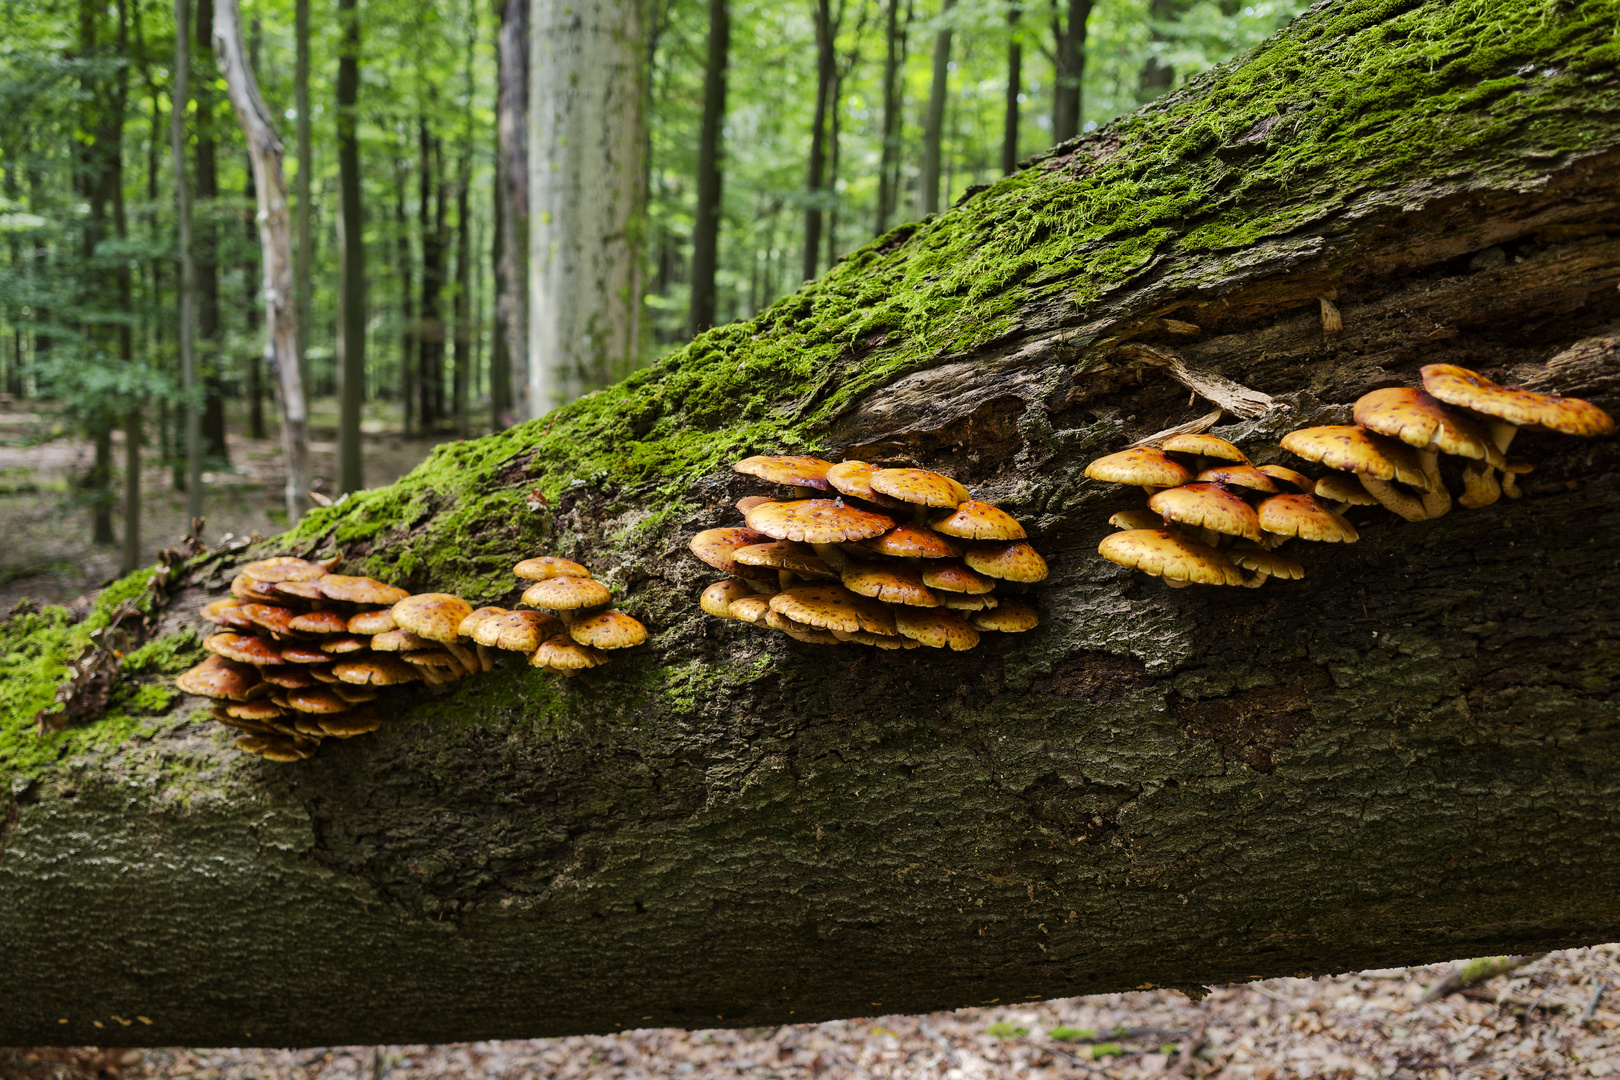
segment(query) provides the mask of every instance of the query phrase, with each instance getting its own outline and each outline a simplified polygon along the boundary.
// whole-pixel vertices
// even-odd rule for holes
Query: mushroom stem
[[[1360,481],[1367,492],[1383,506],[1409,522],[1418,522],[1426,520],[1428,516],[1423,501],[1397,488],[1390,482],[1372,478],[1364,474],[1360,474]]]
[[[1269,575],[1258,572],[1254,572],[1244,576],[1243,585],[1248,588],[1258,588],[1265,584],[1266,580]]]
[[[1434,449],[1418,450],[1418,455],[1422,463],[1429,490],[1421,496],[1421,503],[1426,518],[1431,520],[1445,515],[1451,508],[1452,499],[1449,492],[1445,486],[1439,470],[1439,451]]]
[[[1469,462],[1463,471],[1464,492],[1457,501],[1465,508],[1476,509],[1491,505],[1500,498],[1501,489],[1497,482],[1495,469],[1486,462]]]
[[[1501,484],[1502,494],[1509,498],[1516,499],[1520,498],[1522,494],[1517,485],[1517,476],[1531,472],[1534,468],[1530,463],[1508,463],[1502,473]]]
[[[810,546],[820,558],[833,570],[840,573],[851,561],[840,545],[833,543],[814,543]]]
[[[1493,441],[1500,452],[1505,455],[1507,448],[1513,440],[1518,430],[1517,426],[1507,421],[1499,419],[1487,419],[1487,426]]]
[[[456,660],[461,670],[456,673],[458,676],[489,669],[483,667],[474,653],[463,645],[456,642],[444,642],[445,647]]]
[[[487,647],[481,643],[478,643],[476,648],[478,658],[482,671],[487,672],[493,670],[494,666],[494,659],[493,655]]]

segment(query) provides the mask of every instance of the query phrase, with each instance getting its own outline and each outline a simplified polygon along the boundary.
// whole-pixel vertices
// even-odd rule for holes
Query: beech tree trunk
[[[1083,479],[1085,462],[1212,409],[1145,356],[1171,354],[1218,398],[1217,375],[1272,398],[1214,428],[1265,463],[1292,428],[1347,419],[1354,397],[1444,360],[1620,411],[1620,91],[1613,75],[1615,0],[1556,10],[1520,0],[1476,4],[1322,4],[1252,55],[851,256],[749,322],[719,327],[627,384],[506,432],[446,447],[402,482],[314,512],[288,537],[199,563],[159,629],[173,636],[247,559],[282,551],[343,557],[344,569],[510,607],[519,593],[511,563],[542,552],[582,559],[653,632],[649,643],[568,681],[514,663],[450,687],[396,697],[384,728],[288,767],[239,756],[190,700],[161,717],[116,716],[37,740],[20,716],[0,724],[0,1043],[321,1044],[552,1035],[656,1025],[753,1026],[1167,985],[1179,987],[1565,947],[1620,939],[1620,574],[1620,441],[1520,434],[1524,497],[1418,524],[1360,511],[1360,542],[1298,549],[1304,580],[1249,589],[1166,587],[1096,556],[1111,513],[1142,506],[1142,493]],[[729,468],[742,455],[784,451],[941,468],[1021,519],[1053,572],[1029,593],[1044,623],[962,653],[813,646],[699,613],[695,597],[717,575],[686,553],[695,530],[738,520],[733,500],[762,488]],[[55,690],[44,678],[8,697],[29,711]],[[1322,296],[1333,296],[1343,329],[1324,333]],[[27,647],[68,653],[67,629]],[[0,666],[19,648],[0,622]]]

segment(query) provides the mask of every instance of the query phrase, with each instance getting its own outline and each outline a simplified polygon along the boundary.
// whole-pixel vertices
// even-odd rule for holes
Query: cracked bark
[[[184,725],[11,785],[0,842],[0,1041],[201,1044],[437,1041],[669,1025],[757,1025],[1163,985],[1180,986],[1547,949],[1619,938],[1620,576],[1620,443],[1523,435],[1525,498],[1414,525],[1363,511],[1361,543],[1300,551],[1307,579],[1260,589],[1166,589],[1094,556],[1111,512],[1140,505],[1140,493],[1082,479],[1084,461],[1208,410],[1128,344],[1173,353],[1186,367],[1272,396],[1270,412],[1215,428],[1267,462],[1287,429],[1347,420],[1353,397],[1447,361],[1620,408],[1620,124],[1593,122],[1603,136],[1513,170],[1428,176],[1331,202],[1241,252],[1163,256],[1086,306],[1034,303],[999,341],[872,386],[818,433],[829,453],[941,467],[1020,515],[1054,570],[1036,593],[1044,627],[958,655],[827,650],[699,616],[694,597],[711,576],[684,553],[691,532],[726,520],[751,483],[724,471],[696,477],[668,532],[629,530],[653,495],[583,484],[556,501],[551,551],[585,553],[658,634],[649,648],[560,686],[524,669],[503,669],[424,699],[382,730],[291,768],[236,760],[210,728]],[[883,354],[869,340],[789,408],[803,416]],[[1108,130],[1035,164],[1052,184],[1109,153]],[[370,548],[403,551],[455,504],[437,495]],[[494,527],[478,558],[534,553],[532,536]],[[490,492],[529,485],[527,453],[486,471]],[[1335,296],[1343,330],[1323,335],[1321,295]],[[403,583],[425,587],[432,576],[400,562]]]

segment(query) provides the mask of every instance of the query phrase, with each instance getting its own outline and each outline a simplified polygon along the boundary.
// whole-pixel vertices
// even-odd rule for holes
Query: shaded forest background
[[[177,538],[186,485],[185,405],[199,409],[201,453],[211,487],[201,509],[218,520],[285,524],[276,493],[274,374],[266,369],[255,196],[246,147],[209,42],[213,0],[3,1],[0,16],[0,402],[0,519],[117,550],[128,570]],[[640,328],[625,370],[599,372],[604,383],[669,351],[706,326],[750,317],[850,251],[1012,169],[1021,158],[1108,121],[1268,36],[1305,6],[1297,0],[1047,0],[802,0],[788,4],[642,0],[646,198],[637,222]],[[387,483],[443,439],[467,437],[521,420],[497,307],[502,289],[503,201],[497,181],[501,36],[522,33],[526,3],[251,0],[241,10],[247,56],[281,134],[294,210],[309,209],[294,235],[303,376],[312,404],[315,449],[335,437],[341,354],[340,118],[353,118],[366,274],[362,304],[365,483]],[[194,217],[196,387],[187,390],[179,364],[179,242],[172,132],[177,12],[186,15],[190,58],[180,144]],[[700,211],[708,160],[723,179],[710,249]],[[336,466],[315,455],[315,499],[340,495]],[[0,556],[0,586],[34,572],[14,545]],[[339,63],[346,55],[359,73],[353,103],[339,106]],[[175,511],[140,533],[141,500],[160,496]],[[714,95],[716,55],[726,57],[724,97]]]

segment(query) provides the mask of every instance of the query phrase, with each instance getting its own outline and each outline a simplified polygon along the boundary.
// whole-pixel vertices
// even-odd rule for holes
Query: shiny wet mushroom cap
[[[570,611],[596,607],[609,602],[611,595],[607,587],[592,579],[575,577],[557,577],[537,582],[526,589],[522,595],[522,602],[532,607],[561,611]]]
[[[746,517],[748,527],[777,539],[786,539],[812,543],[834,543],[864,539],[877,536],[893,528],[896,522],[890,517],[845,505],[841,500],[812,499],[786,502],[767,503],[750,510]]]
[[[868,481],[873,490],[909,504],[940,508],[952,508],[973,498],[965,486],[943,474],[921,469],[899,468],[895,469],[882,469],[870,474]]]
[[[1615,422],[1606,412],[1585,400],[1538,393],[1515,387],[1505,387],[1473,371],[1453,365],[1435,364],[1422,367],[1421,372],[1425,390],[1440,402],[1474,411],[1513,427],[1532,427],[1576,436],[1600,436],[1615,432]],[[1513,432],[1493,426],[1492,433],[1498,449],[1505,452]]]
[[[814,489],[824,491],[830,489],[827,474],[833,463],[812,457],[798,456],[766,456],[762,455],[746,458],[734,464],[733,470],[741,474],[754,476],[771,484]]]
[[[861,542],[861,546],[880,554],[901,558],[920,558],[925,559],[960,558],[965,548],[961,542],[920,525],[909,523],[898,525],[887,532]]]
[[[1196,482],[1218,483],[1231,488],[1239,488],[1273,494],[1280,493],[1275,479],[1253,466],[1240,464],[1215,466],[1204,470],[1195,477]]]
[[[1255,511],[1240,497],[1213,483],[1195,483],[1160,491],[1149,499],[1149,509],[1167,519],[1188,526],[1204,528],[1221,535],[1242,537],[1257,542],[1260,538],[1260,525]]]
[[[598,649],[611,650],[636,646],[646,641],[648,635],[646,627],[638,620],[622,612],[609,610],[585,618],[568,626],[567,631],[573,639],[583,645]]]
[[[1140,447],[1124,450],[1092,461],[1083,472],[1086,477],[1105,482],[1135,485],[1154,489],[1181,485],[1193,479],[1193,471],[1157,448]]]
[[[1027,534],[1022,526],[1011,516],[988,502],[969,500],[958,505],[952,513],[930,522],[930,526],[934,531],[961,539],[1002,541],[1026,539]]]
[[[726,527],[700,531],[690,541],[689,548],[695,556],[705,563],[728,574],[740,574],[740,569],[735,560],[735,552],[740,548],[767,542],[772,538],[752,528]],[[772,500],[765,500],[762,505],[770,505]]]
[[[1168,582],[1237,586],[1243,585],[1243,574],[1227,556],[1198,542],[1178,531],[1165,529],[1118,531],[1104,538],[1097,550],[1105,559],[1164,579]]]
[[[295,664],[321,664],[332,658],[315,644],[294,641],[281,644],[278,651],[283,662]]]
[[[285,598],[276,589],[273,583],[257,581],[248,577],[244,574],[238,574],[230,583],[230,591],[232,595],[246,601],[260,603],[276,604]]]
[[[1027,542],[1016,541],[1005,543],[983,542],[971,545],[962,557],[969,568],[989,577],[1025,583],[1039,582],[1047,576],[1048,568],[1045,560]]]
[[[204,640],[203,645],[207,650],[227,659],[242,663],[275,665],[285,663],[280,648],[256,636],[227,633],[213,634]]]
[[[361,612],[350,617],[347,626],[348,633],[363,636],[370,636],[398,628],[390,609],[383,609],[382,610]]]
[[[217,625],[236,630],[251,630],[254,624],[241,610],[246,602],[236,597],[226,597],[207,604],[201,611],[202,618]]]
[[[513,567],[514,574],[522,579],[539,581],[555,577],[575,577],[592,578],[590,571],[579,563],[559,557],[549,556],[538,556],[521,561]]]
[[[282,581],[274,583],[273,589],[280,596],[301,601],[317,602],[327,599],[321,589],[321,584],[325,579],[324,577],[300,581]]]
[[[826,477],[831,487],[844,495],[859,498],[877,505],[889,508],[899,508],[905,505],[902,501],[875,490],[871,485],[871,476],[880,471],[880,467],[863,461],[849,460],[835,465],[828,469]]]
[[[826,562],[811,549],[796,542],[783,540],[763,543],[737,549],[733,556],[739,566],[762,570],[770,569],[783,570],[803,576],[831,580],[838,576]]]
[[[333,600],[364,605],[392,605],[410,596],[407,590],[367,577],[340,575],[326,575],[319,583],[323,595]]]
[[[348,633],[348,619],[330,608],[297,614],[288,620],[287,625],[291,630],[302,633],[323,635]]]
[[[326,576],[328,572],[324,565],[289,556],[281,556],[249,563],[240,568],[239,573],[252,580],[265,583],[296,580],[309,580]]]
[[[1360,538],[1358,532],[1347,520],[1327,508],[1311,495],[1278,495],[1262,502],[1257,510],[1262,530],[1280,536],[1319,542],[1354,542]]]
[[[320,716],[317,721],[318,725],[325,734],[338,738],[348,738],[378,730],[382,724],[382,714],[376,707],[367,705],[361,705],[342,713]]]
[[[298,613],[281,606],[256,603],[245,603],[240,610],[254,625],[278,637],[294,635],[290,622]]]
[[[303,713],[327,714],[344,712],[351,706],[335,692],[325,687],[312,687],[287,691],[286,698],[289,708]]]
[[[973,570],[960,560],[941,560],[925,564],[922,568],[922,582],[930,588],[961,594],[985,594],[993,591],[995,580]]]
[[[175,679],[175,686],[184,693],[211,698],[235,701],[246,701],[263,693],[267,688],[260,680],[257,671],[248,664],[233,661],[217,654],[208,657],[201,663],[183,673]]]
[[[853,563],[846,567],[841,576],[841,583],[852,592],[887,603],[923,607],[939,607],[939,599],[923,582],[921,573],[910,565],[888,562]]]

